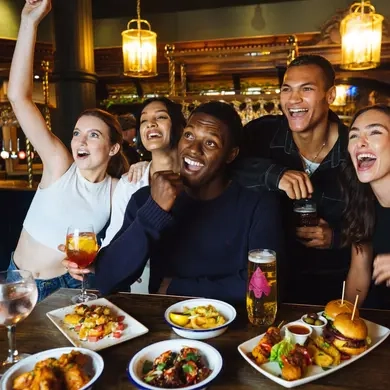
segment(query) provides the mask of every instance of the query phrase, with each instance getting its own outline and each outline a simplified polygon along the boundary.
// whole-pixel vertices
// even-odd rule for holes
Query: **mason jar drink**
[[[258,326],[263,325],[269,326],[273,324],[275,320],[277,311],[277,294],[276,261],[276,252],[266,249],[257,249],[249,251],[248,256],[248,275],[246,299],[246,304],[249,321],[254,325]]]
[[[293,205],[293,209],[295,217],[295,225],[298,227],[306,227],[317,226],[318,224],[317,209],[316,204],[313,200],[309,199],[304,199],[295,201]]]

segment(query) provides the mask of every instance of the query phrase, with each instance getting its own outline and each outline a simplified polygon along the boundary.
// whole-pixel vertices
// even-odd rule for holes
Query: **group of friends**
[[[235,303],[244,302],[247,282],[247,256],[249,250],[263,248],[277,252],[279,301],[287,302],[322,304],[341,295],[343,281],[347,281],[345,298],[353,301],[358,293],[360,305],[377,308],[390,308],[390,241],[387,237],[390,217],[390,107],[377,105],[366,107],[356,113],[348,129],[330,109],[336,94],[334,69],[326,59],[318,55],[300,55],[288,65],[281,88],[280,103],[283,115],[268,115],[249,122],[243,127],[240,117],[230,104],[213,100],[196,107],[186,122],[179,105],[164,97],[151,98],[144,101],[136,117],[137,143],[150,153],[152,161],[131,166],[141,175],[137,180],[129,179],[128,166],[122,152],[122,129],[114,115],[99,109],[89,109],[81,114],[74,128],[70,150],[50,131],[32,99],[34,49],[38,25],[51,8],[51,0],[26,0],[10,73],[8,96],[21,127],[41,157],[43,164],[42,178],[25,220],[19,241],[8,268],[31,270],[36,280],[40,300],[60,287],[79,287],[82,274],[86,274],[103,294],[125,289],[137,290],[137,282],[149,274],[148,292],[153,293],[211,297]],[[64,241],[68,225],[92,224],[97,233],[108,225],[101,248],[92,267],[83,270],[67,260],[59,247]],[[311,198],[316,202],[319,219],[318,226],[296,228],[293,216],[293,200]]]

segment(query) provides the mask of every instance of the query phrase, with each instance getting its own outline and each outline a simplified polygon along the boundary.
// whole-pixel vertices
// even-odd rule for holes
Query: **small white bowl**
[[[307,339],[312,333],[313,331],[311,327],[307,324],[303,323],[303,321],[295,321],[285,325],[283,328],[286,336],[289,333],[291,335],[293,343],[298,343],[296,344],[304,345]],[[306,328],[307,332],[308,333],[302,334],[294,333],[291,329],[294,326]]]
[[[204,340],[219,336],[227,330],[228,326],[232,323],[236,316],[236,311],[234,307],[227,303],[222,301],[212,299],[201,298],[197,299],[191,299],[179,302],[169,307],[165,312],[164,317],[166,321],[171,327],[173,331],[182,337],[197,340]],[[199,306],[206,306],[208,305],[213,305],[217,311],[225,317],[226,323],[220,326],[208,329],[191,329],[183,327],[172,322],[169,317],[170,312],[180,313],[184,311],[184,307],[193,308]]]
[[[322,316],[319,315],[318,318],[320,320],[323,322],[323,325],[312,325],[305,322],[304,320],[307,316],[307,314],[306,314],[301,317],[301,321],[306,325],[310,326],[313,330],[312,336],[317,337],[322,336],[323,332],[323,330],[326,326],[328,322],[326,318]]]
[[[174,339],[172,340],[166,340],[149,345],[137,353],[129,362],[127,370],[129,379],[138,388],[144,390],[162,390],[165,388],[152,386],[142,380],[142,373],[143,365],[146,360],[152,361],[165,351],[179,352],[184,347],[196,348],[203,357],[208,368],[212,370],[211,374],[204,380],[197,384],[185,387],[186,390],[198,390],[205,389],[218,375],[222,368],[223,362],[221,355],[215,348],[201,341],[191,340]]]
[[[76,350],[89,357],[89,360],[85,367],[87,373],[92,376],[90,382],[79,390],[87,390],[91,389],[94,382],[98,379],[102,372],[104,367],[104,362],[101,356],[95,352],[88,349],[72,347],[66,347],[62,348],[58,348],[44,351],[30,356],[21,360],[6,371],[0,381],[0,390],[12,390],[13,386],[13,381],[17,376],[26,372],[32,371],[37,363],[48,358],[60,358],[61,355]]]

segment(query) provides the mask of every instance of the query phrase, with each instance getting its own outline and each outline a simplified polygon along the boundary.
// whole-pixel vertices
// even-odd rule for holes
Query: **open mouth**
[[[162,138],[162,133],[154,130],[147,132],[146,136],[147,140],[158,139],[158,138]]]
[[[375,155],[370,153],[363,153],[357,155],[357,165],[359,170],[365,170],[369,169],[375,164],[376,160],[377,159]]]
[[[300,108],[289,108],[288,111],[291,117],[296,118],[298,118],[304,116],[308,111],[308,109]]]
[[[190,158],[186,157],[183,158],[185,167],[186,170],[196,172],[200,170],[204,167],[204,164],[200,162]]]
[[[90,153],[84,150],[78,150],[77,153],[77,157],[81,159],[86,158],[90,155]]]

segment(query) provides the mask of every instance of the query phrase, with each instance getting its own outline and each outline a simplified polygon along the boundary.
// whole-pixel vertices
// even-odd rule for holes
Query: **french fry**
[[[326,342],[322,336],[321,336],[314,338],[314,342],[317,347],[322,350],[327,354],[331,356],[334,360],[333,361],[333,365],[339,365],[341,360],[341,355],[339,351],[332,345]]]

